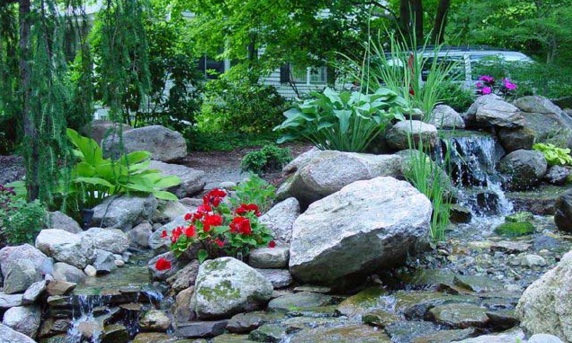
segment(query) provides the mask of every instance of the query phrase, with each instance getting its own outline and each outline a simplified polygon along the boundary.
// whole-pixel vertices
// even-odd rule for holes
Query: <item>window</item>
[[[299,84],[313,85],[316,84],[325,84],[327,81],[327,69],[325,66],[321,67],[298,67],[287,64],[280,68],[280,79],[281,83],[285,83],[289,80],[292,82]]]
[[[205,55],[199,59],[198,64],[198,69],[204,74],[205,78],[210,79],[217,79],[219,75],[225,72],[225,61],[217,61],[209,58],[209,57]]]

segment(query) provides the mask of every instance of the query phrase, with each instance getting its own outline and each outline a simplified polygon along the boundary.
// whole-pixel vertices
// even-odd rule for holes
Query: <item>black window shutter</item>
[[[288,62],[280,67],[280,83],[289,83],[290,81],[290,65]]]

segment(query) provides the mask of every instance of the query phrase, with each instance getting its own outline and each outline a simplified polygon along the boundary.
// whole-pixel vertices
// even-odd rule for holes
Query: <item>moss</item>
[[[508,236],[512,237],[525,235],[534,233],[535,229],[534,225],[529,222],[508,222],[500,225],[493,231],[499,235],[504,236]]]
[[[226,300],[233,300],[240,299],[240,290],[236,288],[232,287],[232,283],[228,280],[223,280],[214,287],[212,288],[208,287],[199,288],[198,293],[202,296],[208,301],[213,301],[225,299]]]
[[[511,222],[515,223],[520,222],[528,222],[532,220],[533,218],[533,214],[529,212],[523,211],[522,212],[518,212],[514,214],[505,217],[505,221],[507,222]]]

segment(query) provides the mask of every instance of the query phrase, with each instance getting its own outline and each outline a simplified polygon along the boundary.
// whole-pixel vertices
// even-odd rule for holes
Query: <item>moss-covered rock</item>
[[[521,236],[531,234],[535,232],[535,226],[529,222],[507,222],[500,225],[494,230],[496,234],[503,236],[507,236],[512,237]]]
[[[505,221],[508,222],[530,222],[533,218],[534,217],[532,213],[525,211],[521,211],[505,217]]]

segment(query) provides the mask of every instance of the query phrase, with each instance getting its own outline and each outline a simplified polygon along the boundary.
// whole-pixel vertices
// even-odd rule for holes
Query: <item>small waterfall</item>
[[[83,294],[81,295],[76,295],[73,299],[73,305],[74,311],[72,316],[73,318],[70,329],[67,331],[66,343],[80,343],[84,338],[80,329],[80,325],[83,323],[92,323],[93,327],[92,330],[93,334],[89,341],[91,343],[100,343],[103,326],[103,323],[98,322],[94,314],[94,309],[109,305],[110,298],[109,296],[95,295],[87,295]]]

